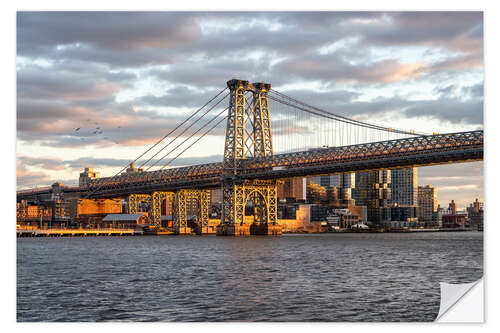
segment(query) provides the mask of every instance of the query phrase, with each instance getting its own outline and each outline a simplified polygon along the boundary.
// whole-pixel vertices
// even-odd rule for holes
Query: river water
[[[475,281],[483,275],[483,234],[479,232],[435,232],[435,233],[333,234],[286,235],[279,237],[156,236],[63,238],[17,238],[17,321],[293,321],[433,321],[439,312],[440,292],[439,282],[466,283]]]

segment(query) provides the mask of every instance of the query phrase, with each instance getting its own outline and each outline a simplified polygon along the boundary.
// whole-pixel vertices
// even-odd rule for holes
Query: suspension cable
[[[362,122],[344,116],[331,113],[327,111],[307,104],[275,90],[271,89],[271,92],[279,96],[278,97],[287,99],[295,103],[314,110],[320,112],[330,115],[335,118],[327,117],[324,115],[316,113],[310,110],[307,110],[298,106],[299,105],[294,105],[289,102],[280,99],[272,98],[278,102],[283,103],[290,106],[313,114],[331,119],[352,124],[358,124],[361,126],[366,126],[373,129],[378,129],[387,130],[383,127],[378,125]]]
[[[223,97],[215,104],[202,114],[197,120],[192,123],[179,134],[174,138],[167,144],[153,155],[147,161],[143,162],[139,168],[141,168],[146,164],[149,162],[161,152],[169,146],[176,140],[180,137],[188,130],[193,126],[196,124],[206,115],[222,102],[229,94],[229,93]],[[146,170],[149,170],[150,166],[149,168]]]
[[[167,164],[166,164],[159,169],[162,170],[167,166],[169,165],[182,154],[186,151],[201,139],[216,127],[223,121],[229,116],[225,116],[222,118],[214,125],[196,140],[187,147],[176,156],[167,162]],[[224,110],[225,111],[228,109]]]
[[[271,88],[271,92],[272,92],[282,98],[284,98],[294,102],[308,108],[310,108],[316,111],[322,112],[334,117],[341,119],[343,119],[352,124],[371,128],[374,129],[390,132],[397,132],[403,134],[419,136],[420,135],[428,135],[424,133],[417,133],[412,131],[408,131],[400,129],[390,128],[364,122],[356,120],[340,115],[335,114],[330,112],[307,104],[277,91]],[[288,103],[285,103],[290,106],[295,107],[295,106]],[[307,111],[302,109],[303,111]]]
[[[166,154],[147,168],[145,171],[147,171],[157,164],[174,151],[179,147],[198,133],[212,122],[221,115],[221,114],[229,109],[229,107],[227,107],[224,109],[215,116],[196,131],[189,136],[180,143]]]
[[[125,166],[119,171],[110,178],[114,178],[121,174],[125,170],[126,170],[129,165],[138,161],[142,157],[163,141],[163,140],[169,136],[188,121],[191,119],[209,104],[224,92],[229,87],[225,87],[201,107],[192,114],[186,119],[167,134],[164,136],[148,149],[141,154],[134,160]],[[98,187],[87,193],[83,198],[86,198],[93,194],[97,191],[103,186],[98,184]],[[96,182],[99,183],[99,180]]]
[[[335,116],[331,116],[306,109],[306,108],[296,105],[294,105],[291,103],[271,95],[269,95],[269,98],[276,101],[276,102],[288,105],[294,108],[299,109],[308,113],[309,113],[322,117],[330,119],[341,122],[341,123],[356,124],[353,120],[351,120],[348,118],[344,119],[340,119]],[[363,126],[368,128],[377,129],[375,126],[376,125],[372,125],[368,124],[368,126]]]
[[[387,128],[377,125],[354,120],[346,117],[331,113],[327,111],[311,106],[307,104],[294,99],[286,95],[280,93],[274,90],[271,91],[275,93],[279,96],[277,97],[285,98],[299,105],[294,105],[290,102],[270,95],[269,97],[276,101],[315,115],[338,121],[344,123],[361,126],[369,128],[378,130],[391,131],[400,131],[398,130],[390,130]],[[417,135],[416,133],[401,131],[405,134]],[[310,108],[317,111],[323,113],[318,113],[305,108]],[[304,107],[298,106],[300,105]]]

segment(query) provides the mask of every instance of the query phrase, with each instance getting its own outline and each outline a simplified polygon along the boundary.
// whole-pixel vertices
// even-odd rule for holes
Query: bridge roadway
[[[432,135],[338,147],[324,148],[300,152],[275,155],[270,157],[254,158],[246,160],[238,178],[243,180],[262,179],[278,179],[380,169],[453,163],[483,160],[483,130],[475,131]],[[168,169],[159,171],[130,173],[115,177],[101,178],[91,181],[89,198],[124,197],[130,194],[149,193],[156,191],[172,191],[191,188],[204,189],[220,188],[223,175],[223,164],[220,162]]]

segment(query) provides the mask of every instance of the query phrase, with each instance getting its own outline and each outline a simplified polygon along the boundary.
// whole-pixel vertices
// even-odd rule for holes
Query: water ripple
[[[219,237],[126,237],[17,239],[17,321],[278,321],[433,321],[439,309],[439,282],[462,283],[475,281],[483,275],[483,233],[473,232],[457,233],[286,235],[278,238],[268,237],[229,238]]]

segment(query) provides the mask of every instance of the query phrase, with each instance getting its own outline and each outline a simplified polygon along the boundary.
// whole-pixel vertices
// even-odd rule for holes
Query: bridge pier
[[[174,233],[177,235],[188,235],[192,234],[192,229],[189,227],[174,227]]]
[[[163,201],[166,200],[166,205],[168,205],[168,200],[172,200],[171,199],[175,194],[172,192],[154,192],[152,196],[152,200],[151,219],[153,223],[157,229],[161,228],[161,206]]]
[[[186,189],[182,189],[175,192],[174,213],[174,234],[190,234],[194,232],[200,235],[208,233],[208,217],[210,202],[210,195],[208,190]],[[192,228],[188,227],[188,215],[189,211],[188,206],[194,200],[198,201],[197,228]]]
[[[253,181],[245,181],[240,184],[228,183],[223,184],[223,193],[222,216],[221,223],[217,228],[216,234],[219,236],[238,236],[261,235],[282,235],[281,227],[277,222],[277,180],[255,180]],[[246,203],[250,198],[254,205],[254,209],[253,224],[249,224],[245,223],[245,209]]]
[[[128,213],[131,214],[136,214],[138,213],[138,209],[137,205],[141,202],[147,202],[149,207],[151,207],[152,196],[148,194],[132,194],[128,196]]]
[[[253,235],[271,236],[275,236],[282,235],[282,229],[281,225],[257,224],[252,224],[250,227],[250,234]]]
[[[220,224],[216,229],[216,235],[219,236],[250,236],[250,225],[248,225]]]

